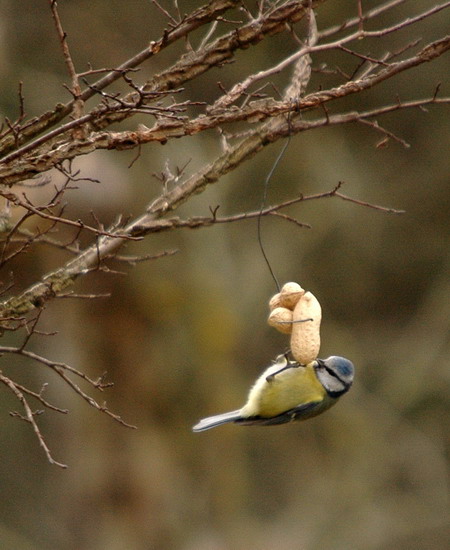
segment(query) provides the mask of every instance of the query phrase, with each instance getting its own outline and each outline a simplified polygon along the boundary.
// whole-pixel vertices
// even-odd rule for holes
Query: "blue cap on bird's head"
[[[325,365],[331,369],[335,369],[340,375],[348,379],[353,380],[354,372],[355,371],[353,363],[349,360],[343,357],[337,356],[331,356],[324,361]]]
[[[355,370],[352,362],[344,357],[335,356],[331,356],[325,360],[317,359],[314,366],[317,377],[328,393],[332,397],[338,397],[348,391],[352,384]]]

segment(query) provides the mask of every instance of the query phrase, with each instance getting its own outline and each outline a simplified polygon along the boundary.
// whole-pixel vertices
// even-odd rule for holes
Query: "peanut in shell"
[[[300,299],[295,307],[293,314],[293,321],[291,335],[291,351],[294,358],[300,363],[305,365],[316,359],[318,355],[320,347],[320,334],[321,312],[321,307],[319,302],[311,292],[306,292]]]

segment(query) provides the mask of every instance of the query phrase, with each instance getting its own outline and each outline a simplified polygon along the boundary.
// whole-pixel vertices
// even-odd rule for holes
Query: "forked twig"
[[[59,462],[54,459],[35,419],[36,412],[33,412],[24,394],[14,382],[9,378],[3,375],[0,370],[0,381],[9,388],[22,405],[25,412],[25,416],[22,416],[17,413],[12,413],[13,416],[16,416],[30,423],[33,429],[41,447],[43,448],[49,462],[64,469],[68,467],[66,464]]]

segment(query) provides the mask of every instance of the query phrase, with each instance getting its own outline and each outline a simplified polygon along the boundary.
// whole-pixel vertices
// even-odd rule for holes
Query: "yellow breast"
[[[326,395],[326,391],[317,378],[312,363],[305,366],[287,369],[267,381],[267,376],[280,369],[275,364],[264,372],[250,391],[246,405],[242,408],[241,413],[243,417],[257,416],[268,417],[276,416],[300,405],[316,401],[322,401]]]

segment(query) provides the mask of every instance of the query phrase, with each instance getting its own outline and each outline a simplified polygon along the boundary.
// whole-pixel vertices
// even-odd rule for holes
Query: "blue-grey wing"
[[[300,405],[281,414],[274,417],[268,418],[257,416],[246,418],[239,418],[234,420],[235,423],[246,425],[277,425],[290,422],[292,421],[305,419],[321,413],[323,409],[322,407],[323,401],[313,401],[308,403]]]

